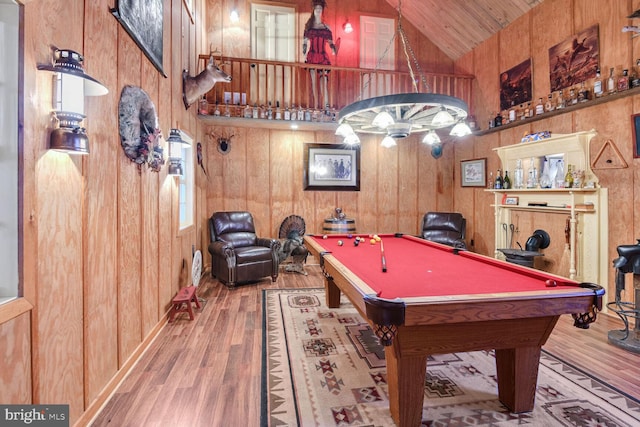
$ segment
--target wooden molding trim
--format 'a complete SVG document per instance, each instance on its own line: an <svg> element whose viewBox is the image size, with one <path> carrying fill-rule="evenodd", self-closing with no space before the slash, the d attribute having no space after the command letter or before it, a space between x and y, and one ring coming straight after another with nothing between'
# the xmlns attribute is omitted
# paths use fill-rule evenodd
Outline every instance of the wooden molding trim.
<svg viewBox="0 0 640 427"><path fill-rule="evenodd" d="M90 425L94 417L100 412L103 407L109 400L118 387L124 380L149 348L167 323L168 318L165 314L153 329L149 335L145 338L117 372L106 385L102 392L97 396L95 400L88 405L82 415L77 421L75 425L79 426Z"/></svg>
<svg viewBox="0 0 640 427"><path fill-rule="evenodd" d="M5 323L17 317L22 314L32 310L33 306L25 297L20 297L13 300L0 305L0 324Z"/></svg>

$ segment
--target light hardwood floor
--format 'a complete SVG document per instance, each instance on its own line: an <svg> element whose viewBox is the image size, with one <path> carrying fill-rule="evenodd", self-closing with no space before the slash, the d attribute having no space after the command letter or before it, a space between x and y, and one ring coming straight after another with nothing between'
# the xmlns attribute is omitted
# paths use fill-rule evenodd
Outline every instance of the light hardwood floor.
<svg viewBox="0 0 640 427"><path fill-rule="evenodd" d="M205 274L198 290L198 295L206 300L206 304L194 321L189 321L185 314L166 326L94 420L92 426L204 426L259 426L260 420L262 345L262 290L269 288L323 287L323 277L317 265L306 265L308 276L292 273L281 273L276 283L272 283L268 278L256 284L244 285L231 290ZM630 395L640 399L640 355L628 352L607 343L607 332L612 329L620 329L622 324L618 318L600 315L597 322L588 330L573 328L571 316L561 317L544 349L580 368L589 372Z"/></svg>

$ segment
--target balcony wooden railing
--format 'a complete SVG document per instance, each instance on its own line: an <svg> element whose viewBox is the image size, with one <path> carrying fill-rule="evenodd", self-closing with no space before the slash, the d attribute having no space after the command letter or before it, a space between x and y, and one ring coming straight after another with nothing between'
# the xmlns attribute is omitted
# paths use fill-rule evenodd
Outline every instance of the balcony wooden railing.
<svg viewBox="0 0 640 427"><path fill-rule="evenodd" d="M244 58L219 57L215 59L220 67L234 79L229 83L219 83L205 96L211 108L217 103L223 105L227 102L232 105L238 104L265 105L271 102L274 107L278 101L282 107L294 105L312 108L321 108L327 104L339 110L345 106L360 99L399 93L415 92L409 72L404 72L332 66L313 66L303 63L281 62ZM472 86L473 76L467 75L424 73L422 76L416 75L419 92L428 92L454 96L463 100L470 106L472 105ZM327 89L329 100L322 99L321 84L317 85L320 100L315 100L311 88L311 70L328 70ZM205 68L209 55L199 55L200 70ZM316 71L316 77L322 72ZM421 76L426 81L426 88Z"/></svg>

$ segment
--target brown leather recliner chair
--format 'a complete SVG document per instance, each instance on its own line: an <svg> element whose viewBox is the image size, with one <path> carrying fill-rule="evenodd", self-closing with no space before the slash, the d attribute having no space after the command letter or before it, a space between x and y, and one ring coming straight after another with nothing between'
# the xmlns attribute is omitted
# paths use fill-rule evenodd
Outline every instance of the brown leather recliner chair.
<svg viewBox="0 0 640 427"><path fill-rule="evenodd" d="M433 241L458 248L462 249L466 249L465 235L466 231L466 220L460 213L440 212L428 212L423 216L421 231L421 237L427 240Z"/></svg>
<svg viewBox="0 0 640 427"><path fill-rule="evenodd" d="M232 212L215 212L209 220L209 227L211 242L208 249L212 257L211 274L216 278L228 286L233 287L239 283L255 281L267 276L271 276L273 282L277 280L279 267L278 253L281 243L275 239L257 237L252 215L248 212L236 211Z"/></svg>

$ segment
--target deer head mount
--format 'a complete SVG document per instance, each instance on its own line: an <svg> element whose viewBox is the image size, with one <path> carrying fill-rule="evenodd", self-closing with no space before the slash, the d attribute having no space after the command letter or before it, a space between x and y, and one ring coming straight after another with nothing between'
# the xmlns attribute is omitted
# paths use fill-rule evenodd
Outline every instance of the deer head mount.
<svg viewBox="0 0 640 427"><path fill-rule="evenodd" d="M182 76L183 84L183 100L186 110L195 102L212 89L217 82L230 82L233 78L219 68L216 64L212 53L204 70L196 76L192 77L188 75L188 70L183 70Z"/></svg>
<svg viewBox="0 0 640 427"><path fill-rule="evenodd" d="M225 133L226 134L218 135L212 131L208 135L212 140L216 142L218 146L217 148L220 153L224 155L229 154L231 147L231 140L234 136L234 134L229 135Z"/></svg>

